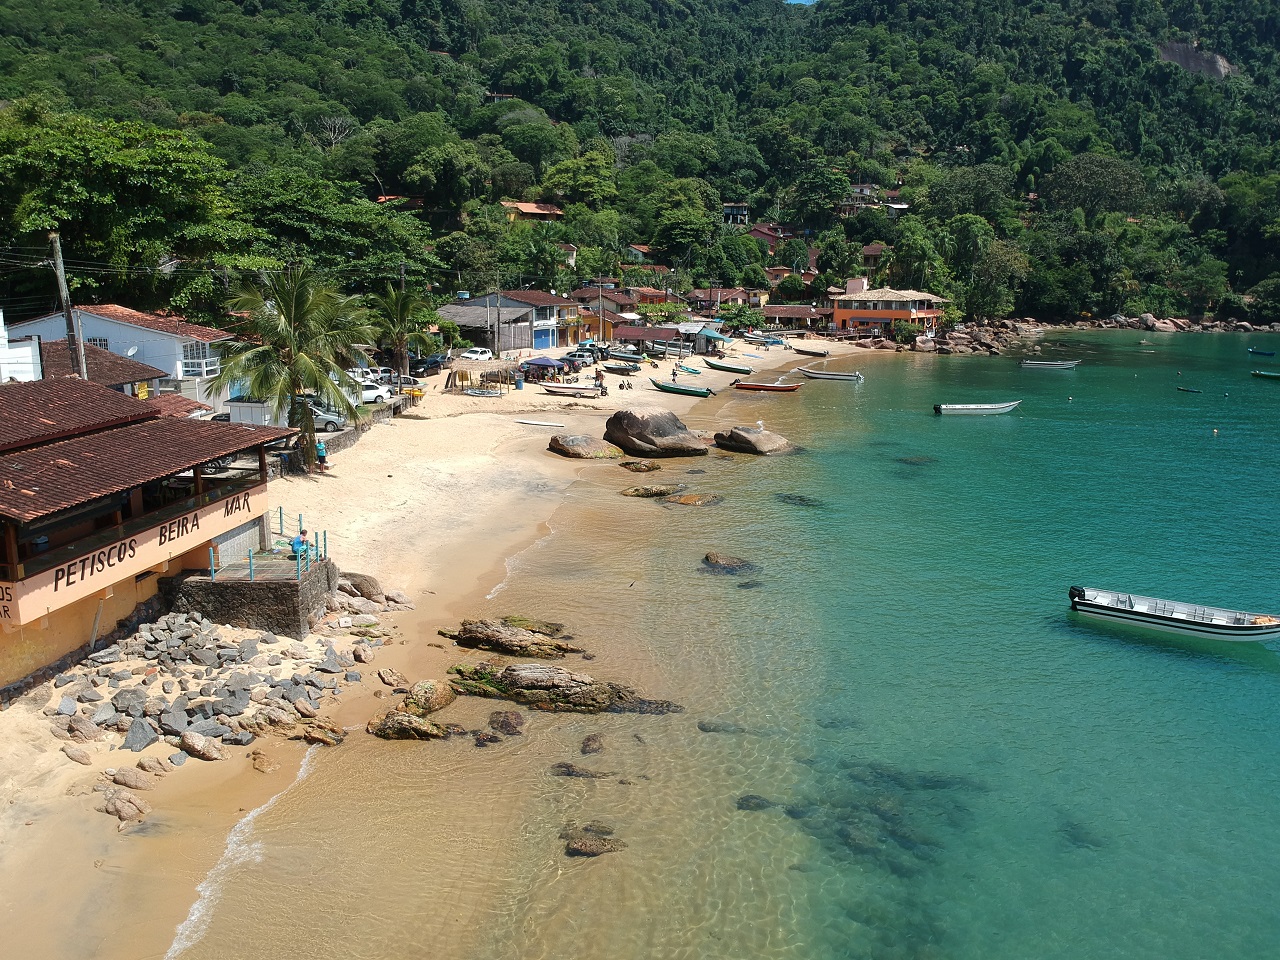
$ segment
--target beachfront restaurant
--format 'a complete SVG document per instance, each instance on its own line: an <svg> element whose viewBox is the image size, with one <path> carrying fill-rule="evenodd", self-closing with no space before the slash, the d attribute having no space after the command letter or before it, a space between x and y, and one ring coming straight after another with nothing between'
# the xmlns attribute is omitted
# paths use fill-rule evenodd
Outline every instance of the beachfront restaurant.
<svg viewBox="0 0 1280 960"><path fill-rule="evenodd" d="M833 304L831 328L837 336L888 336L897 324L910 323L917 324L925 335L933 336L936 332L938 323L944 312L943 306L949 300L924 292L910 290L900 291L886 288L845 293L832 298Z"/></svg>
<svg viewBox="0 0 1280 960"><path fill-rule="evenodd" d="M268 446L290 439L296 430L162 416L154 406L103 386L76 378L0 383L0 691L91 645L158 593L159 579L186 570L205 572L222 557L243 557L248 550L268 548L267 500Z"/></svg>

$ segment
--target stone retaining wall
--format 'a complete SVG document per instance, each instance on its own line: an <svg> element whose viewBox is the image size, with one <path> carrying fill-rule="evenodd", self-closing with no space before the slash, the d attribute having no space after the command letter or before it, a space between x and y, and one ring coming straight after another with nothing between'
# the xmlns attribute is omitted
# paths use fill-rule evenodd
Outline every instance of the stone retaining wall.
<svg viewBox="0 0 1280 960"><path fill-rule="evenodd" d="M302 580L226 580L212 581L206 576L196 574L161 582L162 591L171 598L170 608L177 612L198 612L214 622L244 628L260 629L295 639L304 639L312 625L325 614L326 598L337 590L338 569L331 559L314 561L309 572L303 574Z"/></svg>

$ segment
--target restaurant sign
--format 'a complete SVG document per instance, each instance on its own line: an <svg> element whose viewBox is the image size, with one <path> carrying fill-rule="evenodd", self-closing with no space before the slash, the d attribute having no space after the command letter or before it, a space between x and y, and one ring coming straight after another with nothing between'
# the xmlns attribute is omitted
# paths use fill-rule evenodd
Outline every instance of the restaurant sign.
<svg viewBox="0 0 1280 960"><path fill-rule="evenodd" d="M0 582L0 624L14 626L30 623L52 612L208 543L215 537L262 515L267 507L267 492L264 484L177 516L163 523L143 530L17 582Z"/></svg>

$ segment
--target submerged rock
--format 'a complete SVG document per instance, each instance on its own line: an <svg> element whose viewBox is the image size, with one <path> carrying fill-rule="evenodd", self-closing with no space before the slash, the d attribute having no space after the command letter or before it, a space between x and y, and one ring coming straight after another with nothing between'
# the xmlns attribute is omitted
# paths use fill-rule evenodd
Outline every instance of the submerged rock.
<svg viewBox="0 0 1280 960"><path fill-rule="evenodd" d="M583 653L581 648L543 633L513 625L508 621L486 620L464 620L457 631L440 630L438 634L454 641L458 646L515 656L528 656L549 659L561 659L568 653Z"/></svg>
<svg viewBox="0 0 1280 960"><path fill-rule="evenodd" d="M507 736L515 736L522 735L522 728L525 722L524 716L518 711L493 711L489 717L489 725L491 729Z"/></svg>
<svg viewBox="0 0 1280 960"><path fill-rule="evenodd" d="M512 700L538 709L560 712L598 713L602 712L663 714L683 711L683 707L670 701L643 699L631 688L614 683L596 680L588 675L573 673L560 667L542 664L512 664L500 669L493 663L482 663L472 666L460 665L452 669L455 675L450 684L460 694Z"/></svg>
<svg viewBox="0 0 1280 960"><path fill-rule="evenodd" d="M706 571L713 574L724 575L736 575L740 573L756 571L757 567L749 561L744 559L711 551L705 555L702 562Z"/></svg>
<svg viewBox="0 0 1280 960"><path fill-rule="evenodd" d="M642 485L630 487L621 491L621 495L634 498L657 498L670 496L676 494L685 489L685 485L680 483L658 485Z"/></svg>
<svg viewBox="0 0 1280 960"><path fill-rule="evenodd" d="M729 721L711 720L699 720L697 726L699 730L705 733L724 734L738 734L747 733L746 729L735 723Z"/></svg>
<svg viewBox="0 0 1280 960"><path fill-rule="evenodd" d="M553 776L586 779L606 779L614 776L616 772L599 772L590 770L569 762L558 762L551 766L550 771Z"/></svg>
<svg viewBox="0 0 1280 960"><path fill-rule="evenodd" d="M760 427L737 426L714 435L714 442L718 447L734 452L758 455L768 455L793 452L796 448L787 438Z"/></svg>
<svg viewBox="0 0 1280 960"><path fill-rule="evenodd" d="M603 739L600 734L592 734L584 738L580 747L580 751L582 755L588 755L601 753L604 749Z"/></svg>
<svg viewBox="0 0 1280 960"><path fill-rule="evenodd" d="M422 740L446 738L449 734L443 727L422 717L397 711L393 711L381 717L372 719L366 727L367 732L382 739L389 740Z"/></svg>
<svg viewBox="0 0 1280 960"><path fill-rule="evenodd" d="M788 505L815 509L825 507L823 501L803 494L780 492L773 495L775 500Z"/></svg>
<svg viewBox="0 0 1280 960"><path fill-rule="evenodd" d="M760 795L744 795L739 797L736 803L737 809L745 811L756 811L768 809L778 806L779 804Z"/></svg>
<svg viewBox="0 0 1280 960"><path fill-rule="evenodd" d="M648 460L633 460L620 463L621 467L635 473L645 473L658 471L662 469L660 465Z"/></svg>
<svg viewBox="0 0 1280 960"><path fill-rule="evenodd" d="M664 502L673 504L704 507L718 505L724 501L723 496L712 494L685 494L665 497Z"/></svg>

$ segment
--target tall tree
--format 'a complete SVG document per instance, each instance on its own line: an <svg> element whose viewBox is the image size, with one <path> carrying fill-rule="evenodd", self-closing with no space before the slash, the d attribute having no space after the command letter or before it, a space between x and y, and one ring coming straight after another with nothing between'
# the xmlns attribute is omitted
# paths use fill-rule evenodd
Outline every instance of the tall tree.
<svg viewBox="0 0 1280 960"><path fill-rule="evenodd" d="M408 373L409 353L410 348L429 349L434 343L425 328L431 321L428 302L411 291L398 289L388 282L385 294L375 294L368 297L369 319L380 344L391 353L393 367L403 375Z"/></svg>
<svg viewBox="0 0 1280 960"><path fill-rule="evenodd" d="M356 409L342 387L351 382L344 369L354 364L359 353L356 345L369 342L373 333L358 299L323 283L314 272L304 267L268 276L262 284L247 284L227 304L228 310L248 317L235 331L239 337L222 348L223 364L210 389L220 389L235 383L244 383L247 395L271 405L277 418L287 413L289 425L300 428L304 461L309 471L315 462L315 426L311 408L304 398L312 394L322 403L353 417Z"/></svg>

